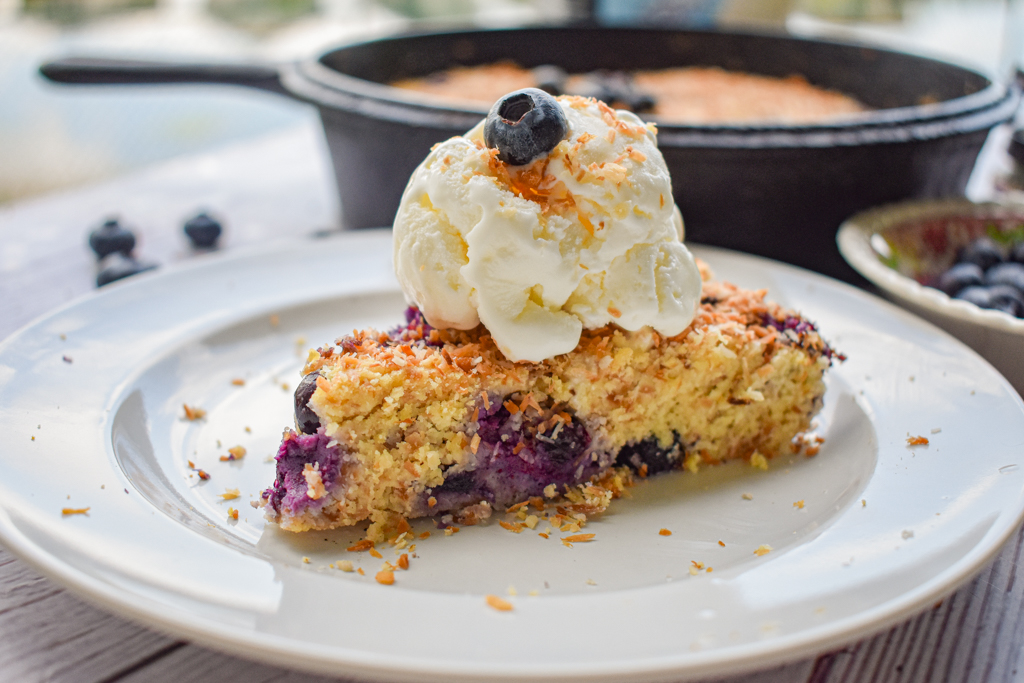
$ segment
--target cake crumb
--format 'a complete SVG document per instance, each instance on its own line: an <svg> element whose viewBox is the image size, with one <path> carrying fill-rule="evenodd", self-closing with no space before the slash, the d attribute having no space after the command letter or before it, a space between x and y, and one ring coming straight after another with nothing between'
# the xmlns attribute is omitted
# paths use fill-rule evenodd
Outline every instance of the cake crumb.
<svg viewBox="0 0 1024 683"><path fill-rule="evenodd" d="M459 527L449 526L444 529L445 536L452 536L460 530Z"/></svg>
<svg viewBox="0 0 1024 683"><path fill-rule="evenodd" d="M240 497L240 491L237 487L233 489L225 489L224 493L217 495L224 500L232 500Z"/></svg>
<svg viewBox="0 0 1024 683"><path fill-rule="evenodd" d="M78 515L87 514L91 508L90 507L80 508L66 508L62 508L62 515L66 516L71 515Z"/></svg>
<svg viewBox="0 0 1024 683"><path fill-rule="evenodd" d="M866 499L861 499L861 503L862 507L866 507Z"/></svg>
<svg viewBox="0 0 1024 683"><path fill-rule="evenodd" d="M768 470L768 462L766 457L758 451L755 450L751 455L749 459L751 466L763 470Z"/></svg>
<svg viewBox="0 0 1024 683"><path fill-rule="evenodd" d="M272 328L277 328L280 323L280 319L277 314L273 314L269 316L269 322Z"/></svg>
<svg viewBox="0 0 1024 683"><path fill-rule="evenodd" d="M752 553L758 556L762 556L767 554L773 550L771 546L767 544L762 544Z"/></svg>
<svg viewBox="0 0 1024 683"><path fill-rule="evenodd" d="M941 428L933 428L930 430L931 434L936 434L941 432Z"/></svg>
<svg viewBox="0 0 1024 683"><path fill-rule="evenodd" d="M595 586L598 585L597 582L592 579L588 578L587 580L586 578L586 584L591 586Z"/></svg>
<svg viewBox="0 0 1024 683"><path fill-rule="evenodd" d="M910 446L928 445L929 441L927 437L921 436L908 436L906 440L907 445Z"/></svg>
<svg viewBox="0 0 1024 683"><path fill-rule="evenodd" d="M672 531L666 528L663 528L658 531L659 535L664 536L670 536L672 535Z"/></svg>
<svg viewBox="0 0 1024 683"><path fill-rule="evenodd" d="M339 570L347 573L351 573L355 570L352 561L348 560L339 560L334 563L335 568Z"/></svg>
<svg viewBox="0 0 1024 683"><path fill-rule="evenodd" d="M804 509L805 505L805 501L802 499L793 503L793 507L797 508L798 509Z"/></svg>
<svg viewBox="0 0 1024 683"><path fill-rule="evenodd" d="M233 520L237 521L239 516L238 510L230 506L227 511L228 517Z"/></svg>
<svg viewBox="0 0 1024 683"><path fill-rule="evenodd" d="M507 593L508 595L513 597L518 595L517 591L513 584L508 586Z"/></svg>
<svg viewBox="0 0 1024 683"><path fill-rule="evenodd" d="M244 458L247 452L245 448L240 445L228 448L229 455L225 456L220 456L219 459L222 462L235 461Z"/></svg>
<svg viewBox="0 0 1024 683"><path fill-rule="evenodd" d="M688 570L689 574L695 577L698 573L698 569L694 566L690 566Z"/></svg>
<svg viewBox="0 0 1024 683"><path fill-rule="evenodd" d="M393 571L383 570L378 572L375 576L375 580L379 583L383 585L393 585L395 581L394 575Z"/></svg>
<svg viewBox="0 0 1024 683"><path fill-rule="evenodd" d="M305 564L309 564L311 560L310 559L308 556L303 556L302 558L302 562Z"/></svg>
<svg viewBox="0 0 1024 683"><path fill-rule="evenodd" d="M914 537L914 532L911 530L903 530L901 534L902 538L905 540L909 540L909 539Z"/></svg>
<svg viewBox="0 0 1024 683"><path fill-rule="evenodd" d="M187 421L196 421L204 419L207 413L203 408L195 406L190 406L187 404L183 404L184 416Z"/></svg>
<svg viewBox="0 0 1024 683"><path fill-rule="evenodd" d="M398 567L404 570L408 570L410 565L409 558L409 554L402 554L399 558L398 563Z"/></svg>
<svg viewBox="0 0 1024 683"><path fill-rule="evenodd" d="M242 378L235 378L231 380L231 384L234 386L244 386L246 381Z"/></svg>
<svg viewBox="0 0 1024 683"><path fill-rule="evenodd" d="M535 515L531 514L527 515L523 521L523 524L530 529L534 529L539 522L539 518Z"/></svg>
<svg viewBox="0 0 1024 683"><path fill-rule="evenodd" d="M487 605L498 611L513 611L513 604L495 595L487 595L485 598Z"/></svg>
<svg viewBox="0 0 1024 683"><path fill-rule="evenodd" d="M544 497L550 499L554 499L557 495L557 486L553 483L545 487L543 491Z"/></svg>
<svg viewBox="0 0 1024 683"><path fill-rule="evenodd" d="M749 500L747 501L753 500L753 498L752 494L748 493L743 493L741 496L743 500Z"/></svg>

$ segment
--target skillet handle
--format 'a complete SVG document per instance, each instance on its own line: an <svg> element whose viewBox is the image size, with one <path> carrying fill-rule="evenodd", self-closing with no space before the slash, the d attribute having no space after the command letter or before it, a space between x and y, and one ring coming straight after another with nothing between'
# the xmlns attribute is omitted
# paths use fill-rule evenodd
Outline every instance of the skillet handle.
<svg viewBox="0 0 1024 683"><path fill-rule="evenodd" d="M288 95L281 83L279 71L276 67L256 64L229 64L176 63L83 57L67 57L43 64L39 70L42 75L51 81L64 84L85 85L113 84L111 85L186 83L212 83L244 86Z"/></svg>

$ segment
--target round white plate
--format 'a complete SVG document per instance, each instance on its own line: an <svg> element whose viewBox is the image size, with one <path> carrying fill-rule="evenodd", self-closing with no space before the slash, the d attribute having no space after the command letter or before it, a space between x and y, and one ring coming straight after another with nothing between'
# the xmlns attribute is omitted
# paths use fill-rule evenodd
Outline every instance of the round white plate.
<svg viewBox="0 0 1024 683"><path fill-rule="evenodd" d="M596 539L570 547L530 530L516 535L493 523L418 540L409 571L399 571L393 587L374 582L383 560L346 550L361 530L293 535L268 527L248 502L273 480L272 454L291 417L291 394L305 350L362 326L389 327L401 321L404 305L390 270L390 233L370 232L216 257L109 287L38 320L0 346L0 541L49 576L109 609L208 646L303 669L382 680L508 681L659 680L750 670L831 648L905 618L951 591L983 566L1018 524L1024 509L1024 406L1005 380L977 355L936 328L858 290L795 268L720 250L696 248L722 278L760 289L817 321L825 337L850 358L832 368L819 430L826 440L818 456L778 458L766 473L743 464L666 475L642 482L586 528ZM505 595L515 608L503 613L486 606L486 594ZM185 421L182 404L207 410L204 420ZM346 573L327 566L346 558L366 573ZM220 462L238 444L247 450L243 460ZM929 438L928 446L907 446L908 435ZM224 501L219 494L238 488L242 497ZM86 508L88 514L62 515L62 508ZM419 520L415 532L432 530L429 520ZM384 559L396 561L395 549L383 546ZM228 519L228 506L240 510L238 521ZM203 482L188 463L210 474Z"/></svg>

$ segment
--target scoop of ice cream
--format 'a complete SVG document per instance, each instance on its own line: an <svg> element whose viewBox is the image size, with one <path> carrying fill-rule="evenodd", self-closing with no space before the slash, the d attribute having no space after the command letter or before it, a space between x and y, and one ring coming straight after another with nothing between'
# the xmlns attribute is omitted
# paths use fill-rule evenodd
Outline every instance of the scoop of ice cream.
<svg viewBox="0 0 1024 683"><path fill-rule="evenodd" d="M668 337L682 332L694 317L701 293L701 277L690 253L682 243L682 221L673 201L669 172L656 145L656 131L630 112L616 111L592 99L559 97L570 132L548 155L527 166L508 166L483 142L483 122L464 135L438 144L413 174L404 193L394 226L394 261L397 275L409 302L418 306L431 326L469 330L482 322L504 355L511 360L537 362L575 349L583 328L594 329L613 323L630 331L648 325Z"/></svg>

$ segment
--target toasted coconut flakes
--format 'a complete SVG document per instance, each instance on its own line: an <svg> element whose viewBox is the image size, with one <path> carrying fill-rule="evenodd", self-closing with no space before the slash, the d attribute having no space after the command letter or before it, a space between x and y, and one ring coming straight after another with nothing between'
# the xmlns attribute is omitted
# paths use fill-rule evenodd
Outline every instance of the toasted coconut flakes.
<svg viewBox="0 0 1024 683"><path fill-rule="evenodd" d="M548 539L549 537L549 533L539 532L538 531L538 536L540 536L545 539Z"/></svg>
<svg viewBox="0 0 1024 683"><path fill-rule="evenodd" d="M409 558L408 554L402 554L399 558L398 563L398 567L404 570L409 570Z"/></svg>
<svg viewBox="0 0 1024 683"><path fill-rule="evenodd" d="M187 404L183 404L184 415L186 420L191 421L195 421L203 419L206 417L206 411L202 408L194 406L190 406Z"/></svg>
<svg viewBox="0 0 1024 683"><path fill-rule="evenodd" d="M923 436L914 436L912 437L908 436L906 440L907 445L910 446L929 445L929 439Z"/></svg>
<svg viewBox="0 0 1024 683"><path fill-rule="evenodd" d="M411 531L411 527L406 519L403 516L399 521L396 527L396 531L400 534L404 534Z"/></svg>
<svg viewBox="0 0 1024 683"><path fill-rule="evenodd" d="M370 548L369 550L369 554L373 557L378 559L382 559L382 557L381 553L374 548Z"/></svg>
<svg viewBox="0 0 1024 683"><path fill-rule="evenodd" d="M704 563L697 561L691 561L692 566L696 568L697 570L701 570L705 567Z"/></svg>
<svg viewBox="0 0 1024 683"><path fill-rule="evenodd" d="M479 434L474 434L474 435L470 443L470 450L475 454L477 453L481 440Z"/></svg>
<svg viewBox="0 0 1024 683"><path fill-rule="evenodd" d="M379 583L385 585L393 585L395 581L394 575L393 571L383 570L378 572L375 576L375 580Z"/></svg>
<svg viewBox="0 0 1024 683"><path fill-rule="evenodd" d="M508 601L495 595L487 595L485 598L487 605L496 610L501 611L513 611L513 605Z"/></svg>
<svg viewBox="0 0 1024 683"><path fill-rule="evenodd" d="M525 447L525 443L521 441L520 440L513 448L513 453L514 455L518 455Z"/></svg>
<svg viewBox="0 0 1024 683"><path fill-rule="evenodd" d="M805 505L805 501L803 500L799 500L793 503L793 507L797 508L798 509L804 509Z"/></svg>
<svg viewBox="0 0 1024 683"><path fill-rule="evenodd" d="M740 496L745 500L753 500L753 495L748 493L744 493Z"/></svg>
<svg viewBox="0 0 1024 683"><path fill-rule="evenodd" d="M528 499L519 503L513 505L506 509L506 512L509 513L517 512L518 511L529 504L530 502Z"/></svg>
<svg viewBox="0 0 1024 683"><path fill-rule="evenodd" d="M419 534L419 539L425 539L429 537L430 537L431 533L429 531L425 531Z"/></svg>
<svg viewBox="0 0 1024 683"><path fill-rule="evenodd" d="M519 412L519 408L517 404L516 404L511 400L506 400L503 404L510 414L513 415L517 414Z"/></svg>
<svg viewBox="0 0 1024 683"><path fill-rule="evenodd" d="M521 533L524 525L517 523L509 523L504 521L500 521L499 524L501 527L514 533Z"/></svg>
<svg viewBox="0 0 1024 683"><path fill-rule="evenodd" d="M481 396L485 410L490 410L490 401L487 392L481 392Z"/></svg>
<svg viewBox="0 0 1024 683"><path fill-rule="evenodd" d="M427 501L428 507L433 508L436 504L437 502L435 497L431 496L432 497L429 497Z"/></svg>
<svg viewBox="0 0 1024 683"><path fill-rule="evenodd" d="M762 556L767 554L773 550L771 546L766 544L762 544L752 553L758 556Z"/></svg>
<svg viewBox="0 0 1024 683"><path fill-rule="evenodd" d="M582 543L592 541L596 534L590 533L586 534L579 534L566 537L562 540L565 542L574 543Z"/></svg>
<svg viewBox="0 0 1024 683"><path fill-rule="evenodd" d="M66 516L70 515L74 515L87 514L91 508L90 507L80 508L66 508L62 508L62 515Z"/></svg>
<svg viewBox="0 0 1024 683"><path fill-rule="evenodd" d="M225 489L225 492L218 495L224 500L231 500L240 497L240 492L238 488L232 489Z"/></svg>
<svg viewBox="0 0 1024 683"><path fill-rule="evenodd" d="M723 541L719 540L718 543L719 546L724 547L725 547L726 544Z"/></svg>
<svg viewBox="0 0 1024 683"><path fill-rule="evenodd" d="M361 567L357 569L357 571L360 575L365 576L365 572L364 571Z"/></svg>
<svg viewBox="0 0 1024 683"><path fill-rule="evenodd" d="M666 528L663 528L659 530L659 535L664 536L668 536L672 535L672 531Z"/></svg>
<svg viewBox="0 0 1024 683"><path fill-rule="evenodd" d="M347 548L347 551L352 552L360 552L369 550L374 548L374 542L368 539L364 539Z"/></svg>
<svg viewBox="0 0 1024 683"><path fill-rule="evenodd" d="M314 466L309 463L305 464L302 474L307 483L307 490L306 495L313 500L317 500L327 494L319 468L319 462L316 462Z"/></svg>
<svg viewBox="0 0 1024 683"><path fill-rule="evenodd" d="M275 328L279 326L280 322L280 318L277 314L273 314L269 316L269 322L271 326Z"/></svg>
<svg viewBox="0 0 1024 683"><path fill-rule="evenodd" d="M613 306L608 306L607 311L613 318L618 318L622 316L622 312L617 308Z"/></svg>
<svg viewBox="0 0 1024 683"><path fill-rule="evenodd" d="M239 515L238 510L232 507L229 507L227 513L229 518L233 520L238 520Z"/></svg>
<svg viewBox="0 0 1024 683"><path fill-rule="evenodd" d="M235 378L231 380L231 384L235 386L244 386L245 384L245 380L241 378Z"/></svg>

